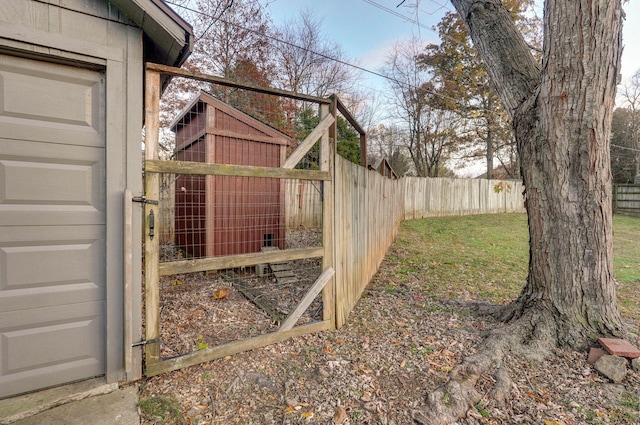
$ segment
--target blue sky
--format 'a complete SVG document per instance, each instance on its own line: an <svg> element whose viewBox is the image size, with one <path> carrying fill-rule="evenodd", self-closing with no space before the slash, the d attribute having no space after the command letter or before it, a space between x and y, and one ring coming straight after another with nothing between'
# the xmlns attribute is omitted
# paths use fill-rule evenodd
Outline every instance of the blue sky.
<svg viewBox="0 0 640 425"><path fill-rule="evenodd" d="M338 41L352 61L365 68L376 71L384 64L385 58L397 41L409 39L414 34L426 42L438 42L437 32L427 29L436 25L447 10L453 10L453 6L446 0L431 0L423 3L418 19L420 26L403 19L362 0L272 0L269 7L273 19L276 23L299 16L300 11L308 10L318 17L323 18L323 27L327 36L332 40ZM405 7L395 8L401 0L371 0L393 11L415 19L411 15L411 10ZM364 74L364 78L374 81L376 85L382 84L379 77Z"/></svg>
<svg viewBox="0 0 640 425"><path fill-rule="evenodd" d="M420 5L419 21L423 28L419 27L375 6L364 0L272 0L269 9L275 22L281 22L287 18L295 18L301 10L308 10L319 16L324 18L323 27L330 38L340 43L349 56L361 66L376 71L384 62L385 57L398 39L406 39L415 34L426 42L438 42L437 34L423 27L431 27L435 25L447 10L453 10L451 3L446 0L421 0ZM626 81L636 70L640 69L640 0L632 0L623 6L627 14L623 34L625 47L622 60L622 82ZM410 15L410 9L403 7L395 8L402 0L371 0L395 12ZM374 85L381 85L380 78L364 75ZM408 0L405 4L415 4L415 0Z"/></svg>

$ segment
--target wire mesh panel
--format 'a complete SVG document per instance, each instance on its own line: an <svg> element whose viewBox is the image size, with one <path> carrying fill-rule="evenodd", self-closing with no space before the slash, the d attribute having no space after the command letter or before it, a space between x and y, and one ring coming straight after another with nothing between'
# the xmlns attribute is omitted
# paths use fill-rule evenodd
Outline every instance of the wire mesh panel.
<svg viewBox="0 0 640 425"><path fill-rule="evenodd" d="M161 358L168 358L277 331L281 324L294 310L321 273L322 258L314 258L216 271L181 274L162 277L160 283L160 314ZM323 311L322 296L318 295L297 321L298 325L321 321ZM317 239L317 233L312 230L312 235L299 235L300 231L292 232L296 237ZM286 277L280 277L284 268Z"/></svg>
<svg viewBox="0 0 640 425"><path fill-rule="evenodd" d="M199 91L174 120L159 131L164 136L165 162L175 164L172 172L154 171L160 183L160 203L157 209L159 252L159 360L190 355L206 349L282 331L281 326L302 325L326 321L323 295L314 290L323 271L323 219L324 181L310 178L285 178L281 175L271 177L271 170L281 170L288 154L296 150L297 141L222 102L208 93ZM319 170L320 148L317 143L299 162L297 170ZM192 171L199 163L225 166L214 171Z"/></svg>

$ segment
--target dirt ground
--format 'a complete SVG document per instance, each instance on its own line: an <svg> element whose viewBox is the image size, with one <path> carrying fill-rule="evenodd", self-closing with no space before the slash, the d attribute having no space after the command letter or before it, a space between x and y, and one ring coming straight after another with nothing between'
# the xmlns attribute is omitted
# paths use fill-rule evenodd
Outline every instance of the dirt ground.
<svg viewBox="0 0 640 425"><path fill-rule="evenodd" d="M443 300L433 299L421 290L420 284L398 285L391 278L393 265L385 261L342 329L294 338L278 344L147 379L140 385L142 424L371 424L400 425L413 423L412 412L424 409L427 394L446 381L449 372L466 355L472 353L489 329L500 325L485 317L478 317ZM532 424L555 425L600 424L640 424L640 376L629 368L628 374L621 384L613 384L588 365L586 352L558 351L556 355L542 363L534 364L512 356L505 359L513 381L510 400L501 406L486 397L458 420L457 424ZM204 312L199 316L171 315L176 327L191 326L186 319L198 323L215 319L204 306L192 306ZM252 325L256 332L268 331L272 325L267 315ZM489 375L477 382L480 393L488 394L492 381ZM186 350L206 341L191 338L182 344ZM206 297L218 309L226 300L212 300L213 295ZM225 323L218 320L215 325L224 333Z"/></svg>

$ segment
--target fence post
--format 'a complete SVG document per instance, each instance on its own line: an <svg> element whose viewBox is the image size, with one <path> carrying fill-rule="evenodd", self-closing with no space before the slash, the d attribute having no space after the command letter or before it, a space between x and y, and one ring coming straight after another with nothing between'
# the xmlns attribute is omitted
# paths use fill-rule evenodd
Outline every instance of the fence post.
<svg viewBox="0 0 640 425"><path fill-rule="evenodd" d="M334 266L334 243L335 239L334 234L334 193L335 187L334 183L336 175L335 170L335 158L336 126L337 98L333 96L331 106L322 104L319 112L321 120L329 114L333 114L334 120L328 130L323 132L320 143L320 165L321 171L328 171L331 175L331 179L323 182L324 189L323 208L323 246L324 250L323 263L323 271ZM329 283L324 286L323 293L323 320L329 320L334 329L336 326L336 275L334 274Z"/></svg>
<svg viewBox="0 0 640 425"><path fill-rule="evenodd" d="M144 207L145 213L144 259L145 279L144 291L145 295L145 340L149 342L145 347L145 359L147 367L160 359L159 324L159 237L154 237L154 221L159 224L157 206L147 202ZM159 116L158 114L160 99L160 73L147 70L146 74L145 101L145 160L151 160L158 159ZM145 197L150 200L159 200L159 174L154 172L147 172L145 166Z"/></svg>

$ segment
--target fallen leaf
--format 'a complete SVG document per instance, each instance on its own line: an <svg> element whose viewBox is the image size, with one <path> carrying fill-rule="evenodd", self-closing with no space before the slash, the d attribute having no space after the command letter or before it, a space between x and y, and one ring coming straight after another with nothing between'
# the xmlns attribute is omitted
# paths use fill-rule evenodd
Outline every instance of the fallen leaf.
<svg viewBox="0 0 640 425"><path fill-rule="evenodd" d="M546 404L549 400L535 393L530 391L526 391L526 394L530 396L532 398L541 403Z"/></svg>
<svg viewBox="0 0 640 425"><path fill-rule="evenodd" d="M217 300L225 299L228 295L228 290L226 289L217 289L212 297L212 299Z"/></svg>
<svg viewBox="0 0 640 425"><path fill-rule="evenodd" d="M549 420L545 419L544 421L544 425L565 425L564 422L553 420Z"/></svg>
<svg viewBox="0 0 640 425"><path fill-rule="evenodd" d="M313 411L305 411L307 412L302 412L301 415L307 419L309 419L313 418L314 414Z"/></svg>
<svg viewBox="0 0 640 425"><path fill-rule="evenodd" d="M400 367L403 368L406 366L406 359L403 359L401 363L400 362Z"/></svg>
<svg viewBox="0 0 640 425"><path fill-rule="evenodd" d="M177 279L178 280L174 280L173 283L174 286L178 285L182 285L185 283L181 280Z"/></svg>
<svg viewBox="0 0 640 425"><path fill-rule="evenodd" d="M338 406L334 415L333 420L334 424L337 425L342 425L348 418L347 412L346 411L343 407L339 406Z"/></svg>
<svg viewBox="0 0 640 425"><path fill-rule="evenodd" d="M291 413L295 410L293 406L289 405L287 405L286 409L285 407L285 412L287 413Z"/></svg>

